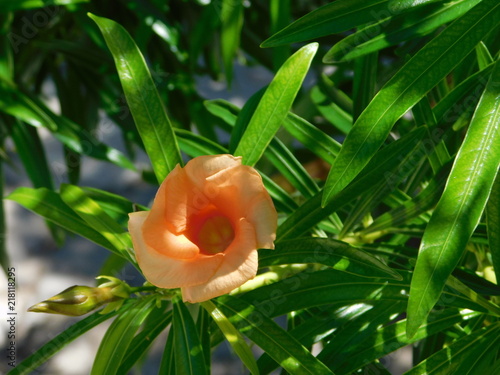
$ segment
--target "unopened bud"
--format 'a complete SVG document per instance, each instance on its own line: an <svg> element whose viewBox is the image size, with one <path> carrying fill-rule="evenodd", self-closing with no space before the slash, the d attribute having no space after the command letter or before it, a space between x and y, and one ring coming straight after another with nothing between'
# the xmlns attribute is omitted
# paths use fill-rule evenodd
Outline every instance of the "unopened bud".
<svg viewBox="0 0 500 375"><path fill-rule="evenodd" d="M115 287L96 287L80 286L76 285L71 287L56 295L46 300L32 306L27 310L33 312L39 312L57 314L72 316L78 316L83 315L107 303L117 301L123 298L124 290L120 290L118 295L114 293Z"/></svg>

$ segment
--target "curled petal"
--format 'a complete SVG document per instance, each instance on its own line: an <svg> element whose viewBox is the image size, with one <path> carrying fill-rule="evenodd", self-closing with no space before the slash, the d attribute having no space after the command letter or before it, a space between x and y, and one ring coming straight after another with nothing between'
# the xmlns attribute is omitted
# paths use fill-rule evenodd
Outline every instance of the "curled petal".
<svg viewBox="0 0 500 375"><path fill-rule="evenodd" d="M225 252L223 262L214 275L205 283L195 286L187 286L181 288L183 300L192 303L204 301L227 293L241 285L255 276L258 268L258 254L256 250L256 245L255 232L252 225L244 219L241 219L237 226L235 239Z"/></svg>
<svg viewBox="0 0 500 375"><path fill-rule="evenodd" d="M146 244L142 236L142 228L148 216L148 211L142 211L129 214L129 231L131 235L137 259L143 273L147 280L158 287L167 288L177 288L187 286L198 285L206 282L214 275L221 265L224 257L222 253L209 256L199 255L193 259L178 259L172 258L161 253Z"/></svg>

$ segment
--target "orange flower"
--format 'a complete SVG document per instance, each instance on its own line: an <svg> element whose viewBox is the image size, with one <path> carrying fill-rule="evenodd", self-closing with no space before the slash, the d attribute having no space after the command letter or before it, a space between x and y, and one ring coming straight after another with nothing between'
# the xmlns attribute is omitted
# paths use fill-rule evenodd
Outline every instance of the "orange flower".
<svg viewBox="0 0 500 375"><path fill-rule="evenodd" d="M264 187L260 176L252 167L241 165L241 158L228 155L202 156L193 159L182 169L178 164L162 183L156 195L151 211L130 213L129 229L133 242L138 263L148 281L161 288L181 288L183 300L193 303L207 300L228 293L256 275L258 262L257 248L273 248L277 223L277 214L271 199Z"/></svg>

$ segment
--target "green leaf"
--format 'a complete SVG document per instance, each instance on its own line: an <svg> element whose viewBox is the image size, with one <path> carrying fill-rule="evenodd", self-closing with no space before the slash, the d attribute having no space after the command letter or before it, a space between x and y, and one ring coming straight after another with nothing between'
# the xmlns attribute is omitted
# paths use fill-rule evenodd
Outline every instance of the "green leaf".
<svg viewBox="0 0 500 375"><path fill-rule="evenodd" d="M243 0L222 0L221 14L220 14L222 26L221 29L221 41L222 59L224 64L226 76L229 85L231 84L233 72L233 60L239 48L241 31L243 24Z"/></svg>
<svg viewBox="0 0 500 375"><path fill-rule="evenodd" d="M129 235L123 227L114 220L94 201L86 195L82 188L74 185L64 184L61 187L61 197L64 202L75 211L77 215L81 217L87 224L101 234L118 250L121 255L135 265L136 263L130 252L132 248L132 243Z"/></svg>
<svg viewBox="0 0 500 375"><path fill-rule="evenodd" d="M193 320L188 310L178 296L173 299L173 317L174 339L175 363L176 373L190 375L198 375L207 373L203 351L197 329Z"/></svg>
<svg viewBox="0 0 500 375"><path fill-rule="evenodd" d="M352 112L354 121L356 120L368 105L375 95L377 82L378 57L380 56L374 52L362 57L355 59L354 66L353 91L353 108Z"/></svg>
<svg viewBox="0 0 500 375"><path fill-rule="evenodd" d="M198 311L198 315L196 319L196 326L200 339L200 343L203 350L203 355L205 360L206 374L209 375L211 374L211 349L212 347L211 342L211 335L212 331L211 326L213 320L210 315L200 304Z"/></svg>
<svg viewBox="0 0 500 375"><path fill-rule="evenodd" d="M46 154L36 128L25 124L19 121L12 121L11 135L16 147L17 152L23 163L25 169L34 187L45 187L49 189L53 189L53 182L49 167L47 163Z"/></svg>
<svg viewBox="0 0 500 375"><path fill-rule="evenodd" d="M281 367L291 374L333 374L330 370L319 361L305 348L297 341L273 321L260 312L251 304L243 300L230 296L224 296L214 301L223 314L228 317L229 321L240 331L272 357Z"/></svg>
<svg viewBox="0 0 500 375"><path fill-rule="evenodd" d="M6 199L12 200L48 220L51 221L65 229L82 236L111 251L122 256L115 246L100 233L91 227L74 212L61 198L59 194L45 188L34 189L25 187L20 187L11 193Z"/></svg>
<svg viewBox="0 0 500 375"><path fill-rule="evenodd" d="M259 160L263 153L287 115L300 88L314 56L318 48L318 43L312 43L301 48L284 63L265 92L256 109L234 153L237 156L242 156L244 164L252 166Z"/></svg>
<svg viewBox="0 0 500 375"><path fill-rule="evenodd" d="M482 328L457 340L431 356L404 374L407 375L442 374L444 375L452 373L463 374L476 373L473 366L477 366L477 362L484 355L495 351L494 345L498 346L500 342L499 336L500 326L498 323ZM477 375L489 373L493 374L495 372L482 372ZM457 371L460 367L462 371Z"/></svg>
<svg viewBox="0 0 500 375"><path fill-rule="evenodd" d="M363 303L349 306L345 308L348 311L354 310L358 312L342 324L333 332L328 341L318 355L318 358L331 368L338 367L344 360L344 358L357 352L357 347L361 345L365 342L369 342L372 347L376 345L370 338L379 328L384 326L396 316L404 311L404 302L400 301L380 301L371 305Z"/></svg>
<svg viewBox="0 0 500 375"><path fill-rule="evenodd" d="M357 369L400 348L432 335L450 328L455 325L479 315L477 312L461 312L456 309L445 309L433 313L432 319L419 329L417 334L412 339L406 338L405 326L406 322L403 320L391 325L380 325L376 332L372 335L356 342L353 348L344 346L344 350L337 354L331 361L334 370L344 374L353 372ZM463 374L463 372L459 372L456 374Z"/></svg>
<svg viewBox="0 0 500 375"><path fill-rule="evenodd" d="M489 247L491 255L492 263L496 277L497 283L500 283L500 173L497 172L497 175L493 186L490 195L486 208L487 224Z"/></svg>
<svg viewBox="0 0 500 375"><path fill-rule="evenodd" d="M68 344L91 329L114 316L125 311L131 307L130 301L128 301L118 310L103 315L100 310L92 314L69 327L49 341L21 362L17 364L18 365L7 374L11 375L17 375L32 374L34 370L40 366Z"/></svg>
<svg viewBox="0 0 500 375"><path fill-rule="evenodd" d="M158 182L162 182L168 174L178 164L182 165L182 160L176 138L171 124L143 56L128 32L120 25L113 21L105 18L89 14L99 27L114 58L124 92L133 117L138 130L154 169Z"/></svg>
<svg viewBox="0 0 500 375"><path fill-rule="evenodd" d="M497 62L492 74L478 105L463 143L457 155L445 189L439 202L424 233L412 283L408 308L408 335L412 336L425 320L429 312L437 301L449 276L458 263L473 232L478 224L484 209L496 175L500 165L500 150L497 146L500 142L500 91L498 83L500 79L500 63Z"/></svg>
<svg viewBox="0 0 500 375"><path fill-rule="evenodd" d="M410 284L410 273L402 270L397 271L403 277L403 281L361 277L332 269L312 272L301 272L293 276L274 283L250 291L240 296L241 299L253 304L256 308L267 316L272 317L280 316L290 312L339 302L345 306L360 303L374 303L374 301L407 301ZM485 308L451 288L447 288L439 305L466 308L481 312L488 312Z"/></svg>
<svg viewBox="0 0 500 375"><path fill-rule="evenodd" d="M352 181L378 150L385 140L395 122L414 105L431 89L436 85L473 50L477 43L500 22L500 4L495 0L484 0L450 25L417 53L393 76L379 92L360 116L345 140L342 148L331 169L325 187L322 203L323 207L340 191Z"/></svg>
<svg viewBox="0 0 500 375"><path fill-rule="evenodd" d="M304 197L309 198L319 191L319 188L316 183L302 165L295 157L293 154L279 139L275 138L271 142L265 153L266 158L269 159L278 170Z"/></svg>
<svg viewBox="0 0 500 375"><path fill-rule="evenodd" d="M465 13L482 0L465 0L467 1L454 2L446 4L436 4L432 6L419 8L413 11L391 17L373 25L370 25L343 39L332 47L325 55L322 60L326 63L332 63L340 61L348 61L367 54L373 52L395 45L414 38L421 37L431 32L442 25L454 20Z"/></svg>
<svg viewBox="0 0 500 375"><path fill-rule="evenodd" d="M361 276L374 278L385 277L402 280L400 275L376 258L361 250L353 247L346 243L336 240L324 238L304 238L278 242L275 250L259 250L259 268L264 268L272 266L287 264L321 264L329 266L335 269Z"/></svg>
<svg viewBox="0 0 500 375"><path fill-rule="evenodd" d="M201 303L201 304L210 314L216 323L235 352L249 370L252 375L259 375L259 370L251 350L240 333L222 312L210 301L206 301Z"/></svg>
<svg viewBox="0 0 500 375"><path fill-rule="evenodd" d="M313 102L318 110L323 116L327 120L343 133L346 134L349 132L352 127L352 116L344 111L323 92L319 86L314 86L310 93L312 102Z"/></svg>
<svg viewBox="0 0 500 375"><path fill-rule="evenodd" d="M341 147L341 145L327 134L322 131L304 119L292 113L289 113L283 124L284 128L288 132L311 151L330 164L332 164Z"/></svg>
<svg viewBox="0 0 500 375"><path fill-rule="evenodd" d="M321 193L317 194L312 198L307 201L297 210L292 214L278 227L277 240L278 242L288 238L294 238L309 230L327 217L333 212L337 211L345 205L365 192L381 181L391 184L394 176L398 179L402 178L409 172L408 168L401 168L416 152L426 154L422 149L421 140L426 133L425 128L422 127L408 134L397 141L390 144L379 152L376 155L366 167L364 171L345 189L341 193L337 194L331 202L325 207L321 209L321 201L322 197Z"/></svg>
<svg viewBox="0 0 500 375"><path fill-rule="evenodd" d="M146 353L155 339L172 321L172 310L165 312L165 308L156 308L150 313L145 322L143 330L133 338L126 353L123 357L123 359L117 374L127 374L142 356Z"/></svg>
<svg viewBox="0 0 500 375"><path fill-rule="evenodd" d="M476 52L479 68L481 70L485 69L488 66L493 63L494 63L494 60L489 51L486 45L481 41L476 47Z"/></svg>
<svg viewBox="0 0 500 375"><path fill-rule="evenodd" d="M165 344L159 371L158 374L175 374L175 357L174 342L175 330L172 324L169 330L167 339Z"/></svg>
<svg viewBox="0 0 500 375"><path fill-rule="evenodd" d="M267 90L268 86L265 86L253 94L246 102L242 109L236 111L236 106L226 106L226 110L230 111L232 113L237 115L236 121L234 124L234 129L231 129L231 135L229 145L229 151L231 154L235 154L235 152L261 100L263 96ZM227 123L231 125L231 123Z"/></svg>
<svg viewBox="0 0 500 375"><path fill-rule="evenodd" d="M234 127L240 112L240 108L232 103L222 99L217 99L213 100L208 100L204 101L204 105L209 112L218 117L228 124Z"/></svg>
<svg viewBox="0 0 500 375"><path fill-rule="evenodd" d="M313 39L348 30L362 24L368 23L388 17L390 13L387 9L387 0L337 0L314 10L272 36L261 44L262 47L274 47L280 45L293 43Z"/></svg>
<svg viewBox="0 0 500 375"><path fill-rule="evenodd" d="M67 5L82 3L86 3L91 0L18 0L14 1L8 0L0 0L0 10L3 12L20 10L27 9L42 8L50 6Z"/></svg>
<svg viewBox="0 0 500 375"><path fill-rule="evenodd" d="M181 150L190 156L194 157L202 155L209 155L222 154L227 153L227 150L219 144L199 135L193 133L193 132L182 129L175 129L175 133L177 136L178 142Z"/></svg>
<svg viewBox="0 0 500 375"><path fill-rule="evenodd" d="M113 220L117 222L125 228L127 228L128 220L128 214L132 212L141 210L144 211L150 209L145 206L132 202L122 196L92 187L81 187L86 196L95 201Z"/></svg>
<svg viewBox="0 0 500 375"><path fill-rule="evenodd" d="M36 98L31 98L15 88L12 84L0 79L0 110L17 118L35 127L45 127L63 144L77 153L87 155L102 160L111 162L123 168L135 170L134 165L119 151L103 144L99 141L89 132L84 129L79 125L62 116L55 115L46 105Z"/></svg>
<svg viewBox="0 0 500 375"><path fill-rule="evenodd" d="M143 299L139 300L131 307L124 312L121 312L108 329L101 342L96 355L90 375L113 375L118 373L119 365L122 361L133 339L135 334L146 318L151 312L155 305L155 296L150 296Z"/></svg>
<svg viewBox="0 0 500 375"><path fill-rule="evenodd" d="M301 323L293 328L289 328L289 333L306 347L310 347L315 343L321 341L325 343L324 348L317 357L319 359L326 364L321 356L322 354L326 354L327 346L330 350L334 344L341 347L346 342L342 339L346 337L354 341L362 341L365 333L369 334L371 332L370 328L376 329L377 325L377 317L373 312L386 318L396 313L404 311L404 302L385 301L374 306L367 304L359 304L348 306L330 305L322 307L315 311L314 315L306 315ZM278 365L265 352L257 362L262 373L271 373ZM334 333L336 337L339 332L346 333L346 335L334 340L330 340ZM360 325L366 328L359 332ZM301 317L300 314L295 314L295 317ZM354 332L351 334L345 331ZM384 320L379 317L378 320Z"/></svg>
<svg viewBox="0 0 500 375"><path fill-rule="evenodd" d="M392 12L400 12L411 8L418 7L431 3L436 2L441 0L389 0L388 7Z"/></svg>
<svg viewBox="0 0 500 375"><path fill-rule="evenodd" d="M435 206L440 198L452 164L449 164L430 180L425 188L414 198L399 205L390 211L381 215L374 220L371 225L361 231L359 235L364 236L377 231L383 231L389 228L398 228L403 224L408 223Z"/></svg>
<svg viewBox="0 0 500 375"><path fill-rule="evenodd" d="M271 0L269 5L270 17L270 25L271 33L273 34L288 25L290 21L292 2L291 0ZM290 46L282 46L273 49L272 56L273 70L277 71L279 68L290 55Z"/></svg>

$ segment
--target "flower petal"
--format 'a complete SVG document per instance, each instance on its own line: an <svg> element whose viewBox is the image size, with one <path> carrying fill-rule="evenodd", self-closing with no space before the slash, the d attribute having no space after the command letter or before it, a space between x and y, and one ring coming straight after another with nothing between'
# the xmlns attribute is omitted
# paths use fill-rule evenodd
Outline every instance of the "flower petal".
<svg viewBox="0 0 500 375"><path fill-rule="evenodd" d="M129 231L131 235L137 259L143 273L147 280L158 287L167 288L177 288L187 286L198 285L207 282L216 272L222 264L224 256L222 253L209 256L200 254L193 259L174 259L160 253L145 243L142 237L142 228L149 214L148 210L129 214Z"/></svg>
<svg viewBox="0 0 500 375"><path fill-rule="evenodd" d="M243 217L247 219L255 228L257 239L257 247L262 248L274 248L275 235L277 227L277 214L273 202L263 184L261 176L253 168L243 165L238 168L223 176L215 174L207 179L207 184L212 182L215 186L219 186L219 194L211 200L218 208L223 213L234 220L238 220Z"/></svg>
<svg viewBox="0 0 500 375"><path fill-rule="evenodd" d="M206 283L195 286L185 286L181 288L183 300L191 303L200 302L225 294L238 287L256 275L258 264L258 254L256 248L255 232L252 225L246 219L241 219L237 225L235 239L229 247L224 253L224 258L222 264L213 276Z"/></svg>

